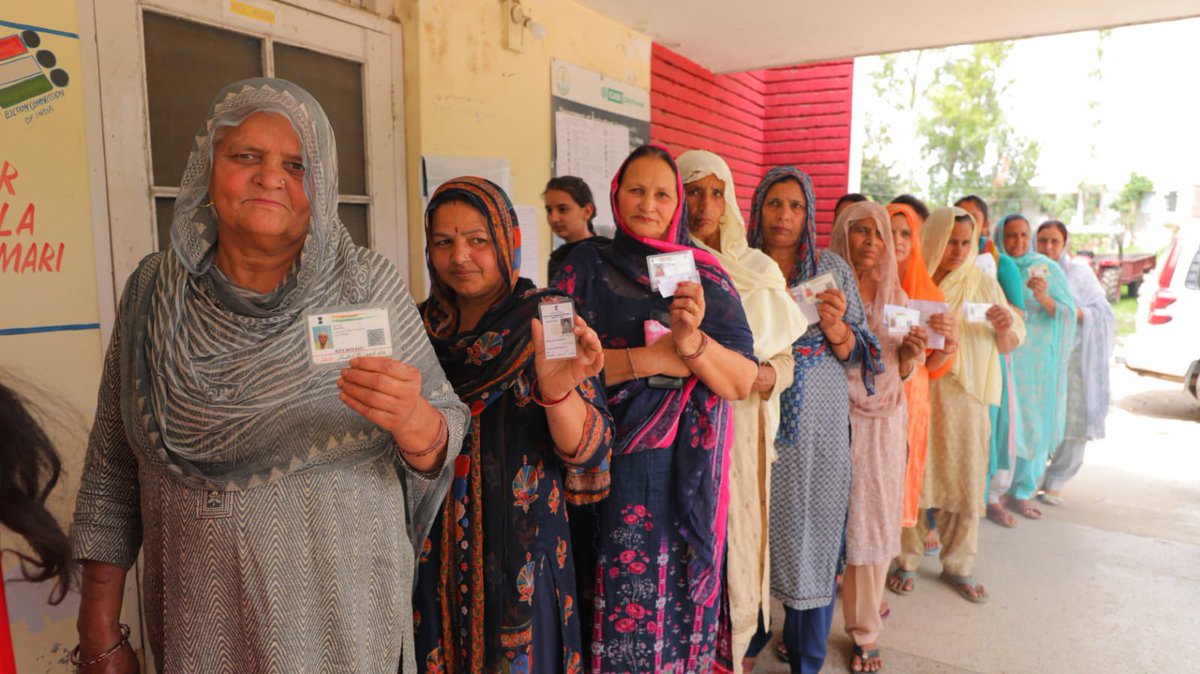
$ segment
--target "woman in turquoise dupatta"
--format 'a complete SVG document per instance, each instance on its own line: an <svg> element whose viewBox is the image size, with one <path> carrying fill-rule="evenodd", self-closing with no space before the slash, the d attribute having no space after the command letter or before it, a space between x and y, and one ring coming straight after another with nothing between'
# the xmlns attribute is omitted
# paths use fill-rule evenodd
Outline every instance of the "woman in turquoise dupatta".
<svg viewBox="0 0 1200 674"><path fill-rule="evenodd" d="M995 239L1001 252L1011 257L1019 269L1025 289L1027 339L1013 352L1011 362L1018 403L1014 412L1018 417L1016 427L1017 460L1007 501L1010 508L1028 519L1040 519L1041 513L1031 501L1046 469L1048 458L1062 440L1065 428L1068 368L1076 330L1076 301L1071 294L1065 272L1056 262L1034 250L1029 222L1022 214L1014 213L1005 217L997 228Z"/></svg>

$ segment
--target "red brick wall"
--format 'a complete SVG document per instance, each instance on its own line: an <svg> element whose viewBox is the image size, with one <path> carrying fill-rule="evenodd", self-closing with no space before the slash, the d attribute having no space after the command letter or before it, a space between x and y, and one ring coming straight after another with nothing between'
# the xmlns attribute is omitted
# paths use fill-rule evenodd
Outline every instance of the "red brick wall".
<svg viewBox="0 0 1200 674"><path fill-rule="evenodd" d="M853 61L848 60L741 73L733 75L717 75L656 43L652 51L651 140L677 154L688 149L709 149L725 158L734 174L739 205L747 215L754 189L766 170L776 165L794 164L811 175L817 198L817 220L820 245L824 245L831 224L833 205L847 187L851 117Z"/></svg>

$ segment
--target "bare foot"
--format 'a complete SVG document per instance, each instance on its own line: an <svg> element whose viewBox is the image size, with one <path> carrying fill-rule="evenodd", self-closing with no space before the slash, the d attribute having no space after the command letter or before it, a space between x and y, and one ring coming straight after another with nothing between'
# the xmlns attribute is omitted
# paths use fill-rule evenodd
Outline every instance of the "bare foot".
<svg viewBox="0 0 1200 674"><path fill-rule="evenodd" d="M923 541L925 555L933 555L940 547L940 540L936 529L930 529L926 534Z"/></svg>
<svg viewBox="0 0 1200 674"><path fill-rule="evenodd" d="M1033 504L1031 500L1025 499L1014 499L1009 502L1008 507L1020 515L1028 519L1035 520L1040 519L1042 515L1041 511Z"/></svg>
<svg viewBox="0 0 1200 674"><path fill-rule="evenodd" d="M1014 528L1017 524L1015 517L1001 504L995 503L987 505L987 518L991 521L1001 526L1008 528Z"/></svg>

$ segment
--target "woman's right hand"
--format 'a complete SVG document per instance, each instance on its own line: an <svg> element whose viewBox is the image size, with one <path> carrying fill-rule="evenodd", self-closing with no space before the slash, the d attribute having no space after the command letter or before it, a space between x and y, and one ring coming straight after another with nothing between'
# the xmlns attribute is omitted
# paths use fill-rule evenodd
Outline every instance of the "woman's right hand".
<svg viewBox="0 0 1200 674"><path fill-rule="evenodd" d="M988 310L986 316L997 334L1004 333L1012 327L1013 321L1012 315L1007 308L997 305L993 305Z"/></svg>

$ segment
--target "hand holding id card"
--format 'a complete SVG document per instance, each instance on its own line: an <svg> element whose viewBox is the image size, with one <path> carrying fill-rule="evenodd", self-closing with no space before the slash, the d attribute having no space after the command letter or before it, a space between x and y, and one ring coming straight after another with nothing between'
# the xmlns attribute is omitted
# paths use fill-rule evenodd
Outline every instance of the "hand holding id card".
<svg viewBox="0 0 1200 674"><path fill-rule="evenodd" d="M982 303L966 302L964 308L967 322L977 324L990 324L987 314L992 305L987 303Z"/></svg>
<svg viewBox="0 0 1200 674"><path fill-rule="evenodd" d="M921 313L917 310L901 306L888 304L884 306L885 322L889 335L907 335L913 327L920 325Z"/></svg>
<svg viewBox="0 0 1200 674"><path fill-rule="evenodd" d="M572 301L566 298L557 298L539 305L539 315L543 330L542 330L545 353L545 357L550 360L575 358L577 354L577 345L574 333L574 324L575 314Z"/></svg>
<svg viewBox="0 0 1200 674"><path fill-rule="evenodd" d="M1040 264L1032 265L1029 269L1029 274L1030 278L1048 278L1050 274L1050 270L1047 264L1043 263L1038 263Z"/></svg>
<svg viewBox="0 0 1200 674"><path fill-rule="evenodd" d="M393 351L388 310L382 307L351 307L344 310L328 310L306 316L307 332L311 361L314 366L336 366L357 357L368 356L391 356Z"/></svg>
<svg viewBox="0 0 1200 674"><path fill-rule="evenodd" d="M651 289L659 292L662 297L668 298L673 296L679 283L686 281L700 283L700 278L696 268L693 252L688 250L647 256L647 265Z"/></svg>
<svg viewBox="0 0 1200 674"><path fill-rule="evenodd" d="M929 323L931 316L950 313L949 305L944 302L921 300L910 300L908 304L909 308L916 310L920 313L920 325L925 328L928 334L927 341L927 349L940 350L945 349L945 336L931 328Z"/></svg>

